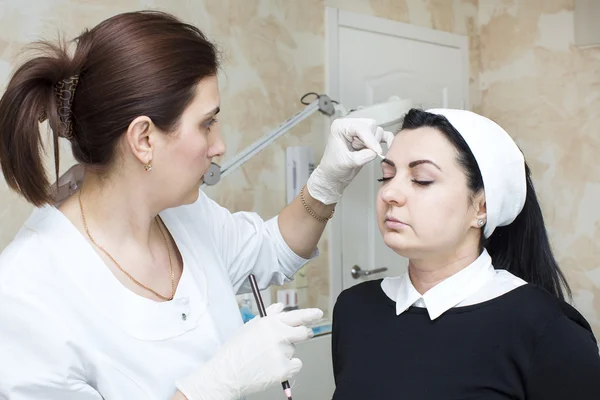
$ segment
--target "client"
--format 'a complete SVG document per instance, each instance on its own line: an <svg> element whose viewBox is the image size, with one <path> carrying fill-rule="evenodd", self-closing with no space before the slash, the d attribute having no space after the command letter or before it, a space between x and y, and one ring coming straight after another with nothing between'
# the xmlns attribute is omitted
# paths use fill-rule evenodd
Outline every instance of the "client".
<svg viewBox="0 0 600 400"><path fill-rule="evenodd" d="M570 297L569 287L552 253L542 215L523 155L506 131L489 119L468 111L443 109L426 110L409 110L382 165L382 184L377 197L378 224L385 243L398 254L409 259L408 272L401 276L366 282L342 292L334 308L332 348L335 384L334 400L371 399L487 399L524 399L531 400L600 399L600 358L596 340L587 321L564 299Z"/></svg>

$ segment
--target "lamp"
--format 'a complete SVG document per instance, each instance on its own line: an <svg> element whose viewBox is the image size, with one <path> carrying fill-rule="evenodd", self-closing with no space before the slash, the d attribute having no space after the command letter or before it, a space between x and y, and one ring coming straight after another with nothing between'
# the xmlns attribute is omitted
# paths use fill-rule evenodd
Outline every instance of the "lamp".
<svg viewBox="0 0 600 400"><path fill-rule="evenodd" d="M301 102L307 106L261 138L243 150L231 160L221 166L213 162L205 174L202 186L212 186L216 184L223 178L238 168L285 133L317 111L330 117L336 114L340 117L367 118L375 119L378 125L386 130L395 132L399 129L403 115L412 104L411 100L403 100L396 96L390 97L387 102L380 103L347 111L344 107L324 94L320 95L311 92L302 97ZM309 104L303 100L310 95L317 95L316 99Z"/></svg>

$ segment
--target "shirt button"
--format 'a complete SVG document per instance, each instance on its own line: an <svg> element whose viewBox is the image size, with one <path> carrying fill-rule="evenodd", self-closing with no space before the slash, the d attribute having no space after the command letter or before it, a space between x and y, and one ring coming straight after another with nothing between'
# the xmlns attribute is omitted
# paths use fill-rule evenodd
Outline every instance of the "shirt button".
<svg viewBox="0 0 600 400"><path fill-rule="evenodd" d="M187 316L186 313L182 313L181 316L182 320L185 321L187 320Z"/></svg>

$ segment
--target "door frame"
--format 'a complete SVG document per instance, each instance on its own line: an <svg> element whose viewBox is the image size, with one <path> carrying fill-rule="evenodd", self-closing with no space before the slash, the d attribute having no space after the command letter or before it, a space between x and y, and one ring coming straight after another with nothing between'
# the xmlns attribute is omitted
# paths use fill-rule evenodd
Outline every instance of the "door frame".
<svg viewBox="0 0 600 400"><path fill-rule="evenodd" d="M355 13L330 7L325 7L325 15L326 57L325 61L326 83L326 93L332 100L339 100L340 91L339 70L339 42L338 31L342 26L362 30L373 31L394 36L456 48L461 52L464 66L463 79L465 99L464 109L470 110L469 93L469 52L467 36L450 33L417 26L363 14ZM332 316L333 308L337 298L343 289L343 257L342 252L343 228L342 221L340 217L343 204L343 199L336 205L338 217L334 216L330 221L328 237L329 246L330 284L330 316ZM329 135L329 129L326 129L325 135Z"/></svg>

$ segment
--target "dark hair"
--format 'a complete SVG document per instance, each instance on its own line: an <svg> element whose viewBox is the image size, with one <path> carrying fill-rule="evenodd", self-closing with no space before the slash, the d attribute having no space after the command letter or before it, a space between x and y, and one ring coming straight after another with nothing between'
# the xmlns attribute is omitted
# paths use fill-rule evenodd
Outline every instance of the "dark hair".
<svg viewBox="0 0 600 400"><path fill-rule="evenodd" d="M141 11L120 14L105 20L91 30L86 30L74 40L77 46L71 59L65 41L57 43L39 42L36 47L42 54L26 62L17 69L0 101L0 163L7 184L31 203L38 206L51 202L50 186L42 158L42 138L39 131L39 120L47 118L53 133L56 175L58 180L58 137L61 129L58 105L54 89L59 82L77 75L80 79L71 104L71 117L73 128L71 141L74 158L81 163L102 168L109 166L115 157L117 141L136 117L144 115L149 117L161 131L170 132L176 129L180 116L192 100L196 86L201 79L216 75L219 65L217 50L196 27L182 22L170 14L156 11Z"/></svg>
<svg viewBox="0 0 600 400"><path fill-rule="evenodd" d="M529 166L525 163L527 194L523 209L513 222L506 226L497 227L487 240L481 235L480 248L486 248L492 258L495 269L507 270L525 281L540 286L564 301L565 293L570 299L571 295L570 288L553 255L540 206L531 180ZM443 134L458 151L457 161L466 174L468 187L475 194L484 188L482 176L475 158L463 137L444 116L433 114L417 109L411 109L405 116L401 129L416 129L422 127L430 127L435 128Z"/></svg>

